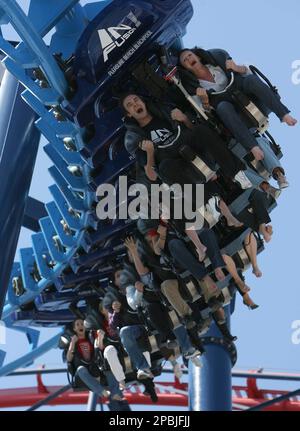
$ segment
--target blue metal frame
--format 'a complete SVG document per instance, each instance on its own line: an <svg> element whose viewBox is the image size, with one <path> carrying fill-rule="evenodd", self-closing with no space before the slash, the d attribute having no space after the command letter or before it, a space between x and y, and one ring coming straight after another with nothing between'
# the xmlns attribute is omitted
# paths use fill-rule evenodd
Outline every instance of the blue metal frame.
<svg viewBox="0 0 300 431"><path fill-rule="evenodd" d="M0 199L1 203L0 222L0 242L5 248L6 253L1 253L0 262L0 313L1 313L5 299L6 292L9 281L10 273L17 245L20 229L22 225L27 197L28 195L40 138L40 134L34 125L37 116L20 97L23 88L12 75L7 72L0 91L1 115L2 120L0 123L0 146L2 149L1 153L0 166L1 177L0 186Z"/></svg>
<svg viewBox="0 0 300 431"><path fill-rule="evenodd" d="M59 333L51 338L41 345L30 352L6 365L0 368L0 377L6 376L15 370L20 368L25 367L39 357L46 353L53 348L57 347L62 331L59 332Z"/></svg>
<svg viewBox="0 0 300 431"><path fill-rule="evenodd" d="M232 363L230 355L225 346L218 345L214 343L209 343L204 345L206 351L202 358L202 368L197 368L190 363L189 370L189 410L194 411L232 411L232 380L231 373ZM222 338L221 333L214 322L205 336L205 338ZM230 307L226 307L226 322L230 329Z"/></svg>

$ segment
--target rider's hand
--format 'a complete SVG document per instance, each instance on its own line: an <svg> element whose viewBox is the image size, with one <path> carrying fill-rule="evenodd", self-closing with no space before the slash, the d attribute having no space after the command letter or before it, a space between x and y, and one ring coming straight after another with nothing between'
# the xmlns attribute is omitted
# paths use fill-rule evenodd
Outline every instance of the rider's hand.
<svg viewBox="0 0 300 431"><path fill-rule="evenodd" d="M204 89L199 87L198 89L197 87L196 94L199 98L200 97L203 104L207 104L209 103L209 99L207 91Z"/></svg>
<svg viewBox="0 0 300 431"><path fill-rule="evenodd" d="M97 331L98 338L102 338L103 339L105 335L105 332L104 331L100 329L100 330Z"/></svg>
<svg viewBox="0 0 300 431"><path fill-rule="evenodd" d="M247 66L240 66L236 64L233 60L227 60L226 63L226 68L228 71L232 71L240 74L244 74L247 73L248 69Z"/></svg>
<svg viewBox="0 0 300 431"><path fill-rule="evenodd" d="M228 70L237 71L237 67L238 67L235 62L231 59L230 60L226 60L226 69Z"/></svg>
<svg viewBox="0 0 300 431"><path fill-rule="evenodd" d="M124 242L124 244L128 250L132 252L136 251L137 247L137 245L134 239L132 238L134 237L127 237Z"/></svg>
<svg viewBox="0 0 300 431"><path fill-rule="evenodd" d="M142 150L146 152L149 152L154 151L154 146L152 141L148 140L144 140L139 144L141 145L139 145Z"/></svg>
<svg viewBox="0 0 300 431"><path fill-rule="evenodd" d="M77 335L73 335L71 339L72 346L73 345L75 345L76 344L78 340L78 336Z"/></svg>
<svg viewBox="0 0 300 431"><path fill-rule="evenodd" d="M167 227L162 225L159 225L158 230L157 228L157 233L160 235L165 236L167 231Z"/></svg>
<svg viewBox="0 0 300 431"><path fill-rule="evenodd" d="M171 111L171 118L175 121L181 122L185 122L187 118L187 117L182 111L177 108L175 108L175 109Z"/></svg>
<svg viewBox="0 0 300 431"><path fill-rule="evenodd" d="M144 284L142 282L138 281L135 283L135 287L137 291L143 293L144 289Z"/></svg>

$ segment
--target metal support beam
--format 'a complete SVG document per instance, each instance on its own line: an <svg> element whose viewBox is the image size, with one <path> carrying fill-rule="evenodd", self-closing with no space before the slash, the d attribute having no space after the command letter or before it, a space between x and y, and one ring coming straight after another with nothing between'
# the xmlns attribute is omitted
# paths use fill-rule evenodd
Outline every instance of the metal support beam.
<svg viewBox="0 0 300 431"><path fill-rule="evenodd" d="M67 90L67 84L63 73L60 69L43 40L29 18L25 14L21 8L15 0L11 0L8 2L5 0L0 0L0 6L6 13L10 20L11 24L26 44L28 49L30 49L33 55L38 61L50 85L55 89L62 99Z"/></svg>
<svg viewBox="0 0 300 431"><path fill-rule="evenodd" d="M254 407L252 407L244 411L259 411L267 407L269 407L275 404L280 402L285 401L293 397L300 395L300 389L293 391L273 399L262 403Z"/></svg>
<svg viewBox="0 0 300 431"><path fill-rule="evenodd" d="M71 388L71 385L69 384L61 388L55 392L46 397L41 401L38 402L26 410L28 411L34 411L38 409L38 408L48 404L48 403L67 391Z"/></svg>
<svg viewBox="0 0 300 431"><path fill-rule="evenodd" d="M30 230L35 232L39 232L40 230L39 219L48 216L44 203L41 202L31 197L28 197L26 203L25 211L22 224L23 226L24 227Z"/></svg>
<svg viewBox="0 0 300 431"><path fill-rule="evenodd" d="M91 391L90 390L87 406L87 411L96 411L98 402L98 395L95 393Z"/></svg>
<svg viewBox="0 0 300 431"><path fill-rule="evenodd" d="M5 376L10 374L14 371L22 367L24 367L29 363L33 361L37 358L41 356L53 348L57 347L59 339L62 333L63 332L59 332L59 333L45 342L35 349L21 357L12 362L7 364L0 369L0 377Z"/></svg>
<svg viewBox="0 0 300 431"><path fill-rule="evenodd" d="M5 72L0 91L0 200L1 204L0 223L0 243L5 249L5 253L1 253L0 260L0 317L4 304L11 271L24 214L26 202L30 186L40 138L40 134L34 125L37 116L23 100L21 96L23 88L13 76L9 72Z"/></svg>
<svg viewBox="0 0 300 431"><path fill-rule="evenodd" d="M189 410L194 411L232 411L232 385L231 372L232 364L230 355L224 347L213 344L208 344L204 346L206 350L202 360L202 368L198 368L191 364L189 367ZM208 337L215 337L220 338L221 334L214 322L206 335ZM225 307L227 323L230 328L230 313L229 306Z"/></svg>

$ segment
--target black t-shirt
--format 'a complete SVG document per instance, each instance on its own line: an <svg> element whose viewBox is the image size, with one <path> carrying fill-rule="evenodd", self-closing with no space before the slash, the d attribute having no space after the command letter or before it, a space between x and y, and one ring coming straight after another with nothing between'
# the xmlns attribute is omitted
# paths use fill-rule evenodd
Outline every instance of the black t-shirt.
<svg viewBox="0 0 300 431"><path fill-rule="evenodd" d="M171 145L176 138L174 132L167 121L157 118L153 118L150 123L143 127L144 132L147 134L148 139L152 141L155 147L165 147Z"/></svg>
<svg viewBox="0 0 300 431"><path fill-rule="evenodd" d="M165 120L157 118L153 118L150 123L143 127L143 130L146 136L146 138L152 141L156 150L161 148L165 149L173 146L181 132L180 126L178 130L174 132L169 122ZM145 166L147 163L147 155L145 151L138 149L136 155L137 162L141 166Z"/></svg>

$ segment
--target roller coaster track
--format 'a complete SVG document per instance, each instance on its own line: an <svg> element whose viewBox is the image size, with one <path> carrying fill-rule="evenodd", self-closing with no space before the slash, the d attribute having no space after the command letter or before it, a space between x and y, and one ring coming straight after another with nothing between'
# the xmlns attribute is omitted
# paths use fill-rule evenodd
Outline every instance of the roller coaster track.
<svg viewBox="0 0 300 431"><path fill-rule="evenodd" d="M300 390L290 392L281 390L258 389L257 380L262 379L268 381L300 381L300 376L296 374L280 373L266 373L261 370L257 371L242 371L233 369L232 374L234 378L246 378L246 384L242 385L233 385L232 390L232 396L233 410L238 411L245 411L249 409L269 411L300 411ZM66 373L66 369L47 369L43 367L35 370L29 369L21 370L11 374L11 376L30 375L36 375L37 383L36 387L31 387L0 390L0 408L29 407L32 409L48 405L54 406L79 405L87 404L89 396L89 392L83 390L79 391L75 391L67 387L59 386L45 386L42 379L43 374L51 374ZM161 382L157 382L155 385L158 398L157 404L161 406L188 407L188 383L180 383L176 378L175 381ZM141 390L140 386L132 385L126 390L124 394L128 402L133 405L148 405L153 403ZM173 371L165 369L163 374ZM100 401L105 403L105 399Z"/></svg>

